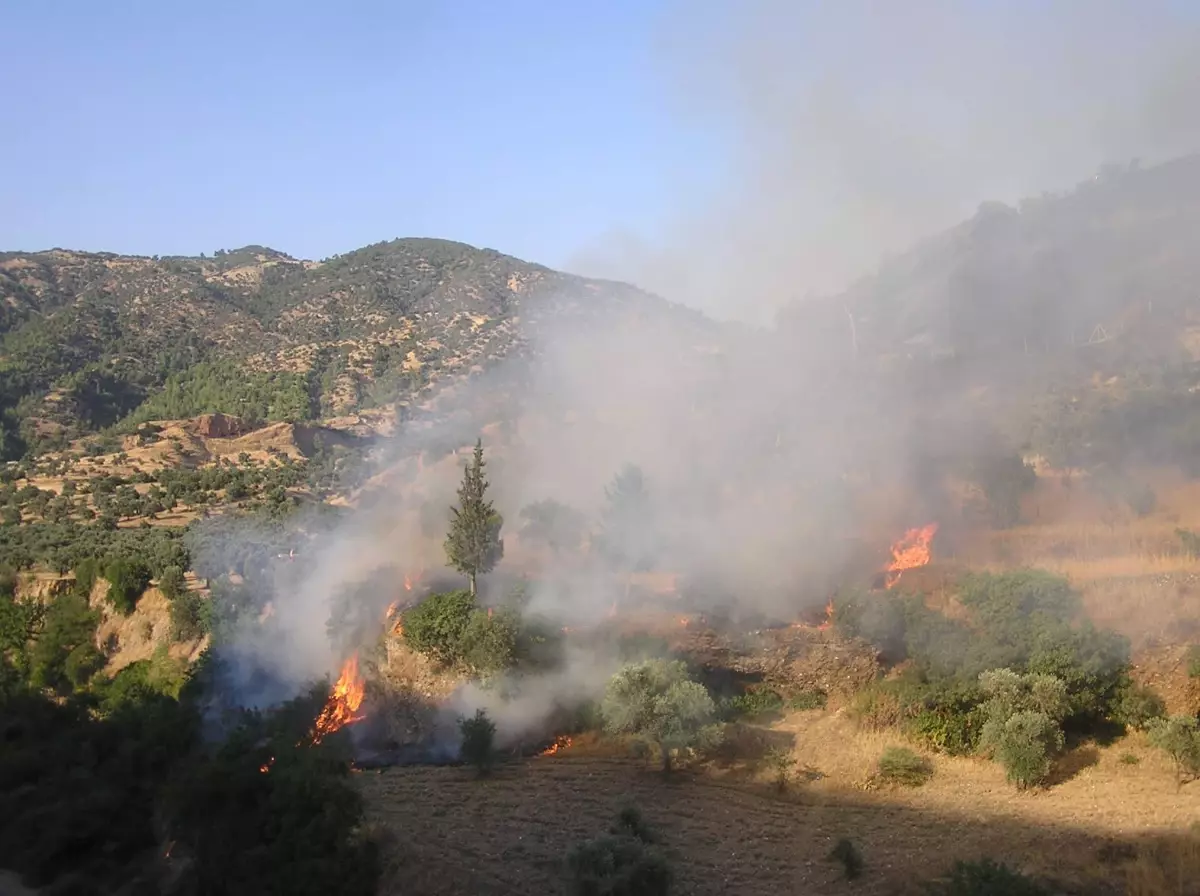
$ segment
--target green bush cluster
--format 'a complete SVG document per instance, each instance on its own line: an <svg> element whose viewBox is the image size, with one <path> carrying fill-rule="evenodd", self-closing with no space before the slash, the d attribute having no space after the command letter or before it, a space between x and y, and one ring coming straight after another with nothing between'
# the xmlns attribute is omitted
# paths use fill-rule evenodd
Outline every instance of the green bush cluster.
<svg viewBox="0 0 1200 896"><path fill-rule="evenodd" d="M945 880L937 882L926 889L930 896L1051 896L1051 891L1035 881L1001 863L988 859L976 861L957 861Z"/></svg>
<svg viewBox="0 0 1200 896"><path fill-rule="evenodd" d="M1164 751L1174 761L1178 784L1200 776L1200 721L1195 716L1183 715L1176 715L1169 718L1156 720L1151 724L1148 730L1149 739L1152 745Z"/></svg>
<svg viewBox="0 0 1200 896"><path fill-rule="evenodd" d="M670 892L675 876L665 857L656 846L657 836L635 808L627 808L621 812L607 835L582 842L569 851L565 860L569 891L576 896L665 896Z"/></svg>
<svg viewBox="0 0 1200 896"><path fill-rule="evenodd" d="M721 718L726 721L733 721L740 718L755 719L779 713L784 708L784 701L781 695L773 689L761 687L749 690L744 693L725 698L719 704L718 711Z"/></svg>
<svg viewBox="0 0 1200 896"><path fill-rule="evenodd" d="M163 653L133 665L90 693L54 700L26 687L6 691L0 703L6 749L0 752L0 866L19 873L26 885L48 892L162 892L162 846L169 841L176 866L172 892L374 893L378 866L373 844L363 836L361 797L349 781L349 767L335 738L315 748L303 736L325 696L323 688L270 714L244 713L227 735L213 744L201 737L201 687Z"/></svg>
<svg viewBox="0 0 1200 896"><path fill-rule="evenodd" d="M862 638L876 645L888 661L910 660L912 668L903 685L895 686L899 717L933 745L954 752L965 751L978 736L979 722L970 711L982 701L974 685L982 671L1001 668L1054 675L1067 685L1068 705L1064 726L1082 731L1117 716L1119 703L1129 696L1129 644L1125 638L1081 622L1079 600L1065 579L1033 569L994 574L971 574L960 582L959 599L971 617L967 620L951 619L927 607L921 597L854 595L835 599L834 624L843 635Z"/></svg>
<svg viewBox="0 0 1200 896"><path fill-rule="evenodd" d="M461 739L460 753L463 760L475 766L480 775L486 774L490 769L494 758L494 744L496 725L481 708L476 710L473 716L459 719L459 727Z"/></svg>
<svg viewBox="0 0 1200 896"><path fill-rule="evenodd" d="M930 760L905 747L889 747L878 760L878 774L880 779L886 782L915 788L925 783L932 777L934 770Z"/></svg>

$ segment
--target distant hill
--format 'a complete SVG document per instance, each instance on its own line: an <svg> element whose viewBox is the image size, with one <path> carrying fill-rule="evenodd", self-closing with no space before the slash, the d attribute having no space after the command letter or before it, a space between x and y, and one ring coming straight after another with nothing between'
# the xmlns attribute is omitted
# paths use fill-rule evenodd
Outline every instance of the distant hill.
<svg viewBox="0 0 1200 896"><path fill-rule="evenodd" d="M840 295L795 302L780 314L780 330L798 350L841 370L870 365L918 367L924 407L944 401L962 401L1003 414L1015 436L1069 464L1136 459L1158 462L1200 457L1200 270L1200 154L1149 168L1109 166L1068 193L1030 198L1017 204L983 203L972 218L883 263L877 271Z"/></svg>
<svg viewBox="0 0 1200 896"><path fill-rule="evenodd" d="M232 412L251 419L298 421L404 401L436 379L519 352L531 328L545 315L606 315L624 307L686 320L688 326L706 325L700 316L621 284L575 277L488 250L437 239L400 239L370 246L320 262L304 261L260 245L215 253L213 257L143 257L61 250L0 253L0 457L14 458L27 450L56 447L70 438L145 419L182 418L208 412Z"/></svg>
<svg viewBox="0 0 1200 896"><path fill-rule="evenodd" d="M1060 358L1085 347L1108 345L1107 360L1152 357L1162 360L1200 357L1200 154L1150 168L1110 166L1066 194L1029 198L1014 207L992 202L983 203L975 216L889 261L841 295L791 306L783 315L784 323L799 326L822 320L837 331L839 345L850 351L849 313L853 315L859 354L919 353L996 360L1020 357ZM1085 354L1089 365L1099 352Z"/></svg>

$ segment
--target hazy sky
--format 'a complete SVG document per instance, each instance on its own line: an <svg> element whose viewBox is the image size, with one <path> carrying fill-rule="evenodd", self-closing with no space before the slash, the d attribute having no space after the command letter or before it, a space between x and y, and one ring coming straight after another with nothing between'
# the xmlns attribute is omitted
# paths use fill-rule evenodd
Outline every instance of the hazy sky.
<svg viewBox="0 0 1200 896"><path fill-rule="evenodd" d="M554 264L614 226L652 226L662 212L667 185L713 164L715 149L662 113L662 81L650 75L659 4L654 0L612 0L591 4L525 0L312 3L259 0L194 3L0 0L0 83L6 98L0 159L0 249L83 248L152 254L189 253L260 242L304 257L322 257L395 236L436 236L457 239Z"/></svg>
<svg viewBox="0 0 1200 896"><path fill-rule="evenodd" d="M720 313L759 317L787 298L834 287L925 233L958 220L985 198L1011 199L1083 180L1101 161L1200 149L1200 4L1193 0L838 0L613 0L589 4L544 0L308 3L256 0L197 3L0 0L0 82L6 98L0 160L0 249L80 248L156 254L209 252L256 242L314 259L398 236L438 236L486 246L543 263L621 277Z"/></svg>

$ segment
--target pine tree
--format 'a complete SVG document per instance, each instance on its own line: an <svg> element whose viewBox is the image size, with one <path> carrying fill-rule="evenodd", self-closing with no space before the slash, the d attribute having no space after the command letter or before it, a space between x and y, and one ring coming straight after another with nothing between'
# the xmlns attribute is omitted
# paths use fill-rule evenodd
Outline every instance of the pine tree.
<svg viewBox="0 0 1200 896"><path fill-rule="evenodd" d="M465 466L463 480L458 491L458 506L451 508L451 525L444 547L451 566L469 577L471 596L477 592L477 575L491 571L503 555L503 542L500 536L503 520L490 501L484 498L489 484L484 475L485 464L481 440L477 440L472 462Z"/></svg>

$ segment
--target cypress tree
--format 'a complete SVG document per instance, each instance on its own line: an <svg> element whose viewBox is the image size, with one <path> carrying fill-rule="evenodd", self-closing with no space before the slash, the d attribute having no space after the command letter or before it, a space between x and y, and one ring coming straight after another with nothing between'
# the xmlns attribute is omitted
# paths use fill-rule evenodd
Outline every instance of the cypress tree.
<svg viewBox="0 0 1200 896"><path fill-rule="evenodd" d="M477 575L489 572L503 556L503 542L499 535L504 520L485 497L489 484L484 475L484 462L481 438L475 447L472 461L464 467L464 476L458 492L458 505L451 508L451 525L444 546L450 565L469 577L471 596L477 595Z"/></svg>

